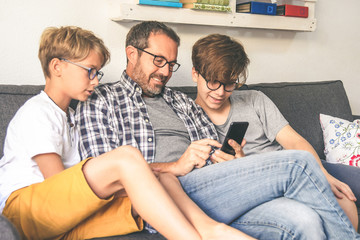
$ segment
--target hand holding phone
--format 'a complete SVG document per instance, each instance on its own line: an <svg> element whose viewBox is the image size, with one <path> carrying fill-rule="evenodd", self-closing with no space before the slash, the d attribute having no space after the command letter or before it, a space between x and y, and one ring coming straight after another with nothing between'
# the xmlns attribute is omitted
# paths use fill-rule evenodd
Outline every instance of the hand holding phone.
<svg viewBox="0 0 360 240"><path fill-rule="evenodd" d="M224 141L222 145L221 150L222 151L229 154L234 155L235 155L235 151L228 143L229 139L231 139L235 140L240 146L242 142L247 129L249 124L248 122L232 122L228 130Z"/></svg>

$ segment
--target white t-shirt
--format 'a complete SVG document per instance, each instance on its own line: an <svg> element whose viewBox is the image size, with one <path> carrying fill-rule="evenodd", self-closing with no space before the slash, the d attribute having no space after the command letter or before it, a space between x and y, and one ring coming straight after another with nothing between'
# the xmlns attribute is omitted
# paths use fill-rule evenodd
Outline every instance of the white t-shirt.
<svg viewBox="0 0 360 240"><path fill-rule="evenodd" d="M4 145L4 155L0 162L0 213L3 210L6 200L12 192L35 183L42 182L44 178L37 164L32 158L38 154L53 153L57 153L61 158L65 167L68 168L80 162L80 157L78 151L78 134L75 126L70 127L69 121L66 113L62 110L50 99L44 91L28 100L17 112L9 124ZM74 123L73 112L70 113L70 122Z"/></svg>

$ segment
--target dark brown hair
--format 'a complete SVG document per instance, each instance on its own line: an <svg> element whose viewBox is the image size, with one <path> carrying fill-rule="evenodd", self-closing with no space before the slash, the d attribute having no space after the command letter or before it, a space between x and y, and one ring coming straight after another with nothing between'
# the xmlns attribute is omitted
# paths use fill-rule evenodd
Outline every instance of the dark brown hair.
<svg viewBox="0 0 360 240"><path fill-rule="evenodd" d="M192 60L193 66L203 77L209 81L213 81L217 80L226 83L234 82L239 76L240 80L240 84L244 84L247 77L247 67L250 61L246 53L242 44L233 39L228 36L219 34L212 34L198 40L194 45L192 49Z"/></svg>
<svg viewBox="0 0 360 240"><path fill-rule="evenodd" d="M175 41L178 46L180 45L180 39L173 29L160 22L154 21L144 21L132 27L128 33L126 39L126 47L130 45L136 47L144 49L148 47L148 41L149 37L152 33L155 34L161 33L166 35L170 38Z"/></svg>

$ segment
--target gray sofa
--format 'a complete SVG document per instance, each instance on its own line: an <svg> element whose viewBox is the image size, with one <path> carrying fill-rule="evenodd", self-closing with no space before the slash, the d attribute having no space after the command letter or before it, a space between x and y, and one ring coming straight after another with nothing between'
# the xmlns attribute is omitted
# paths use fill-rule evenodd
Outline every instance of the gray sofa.
<svg viewBox="0 0 360 240"><path fill-rule="evenodd" d="M322 132L319 121L319 114L321 113L345 119L351 121L360 117L352 115L348 99L343 84L339 79L332 81L308 82L289 83L291 82L258 84L251 84L243 86L240 90L254 89L262 91L273 100L285 117L290 123L292 127L311 143L321 158L326 159L323 152L324 148ZM29 98L42 90L44 86L30 86L0 85L0 154L2 157L3 147L3 142L5 137L7 125L18 108ZM108 237L102 239L113 240L148 239L164 239L161 235L157 234L153 235L143 232L122 236ZM196 96L196 87L173 87L173 89L180 90L186 93L193 98ZM11 238L2 238L2 233L4 232L4 228L9 229L9 224L4 220L0 220L0 240L5 239L13 239ZM334 173L331 167L327 171ZM72 106L77 104L73 101ZM359 200L360 202L360 196L356 196ZM360 186L350 186L353 188Z"/></svg>

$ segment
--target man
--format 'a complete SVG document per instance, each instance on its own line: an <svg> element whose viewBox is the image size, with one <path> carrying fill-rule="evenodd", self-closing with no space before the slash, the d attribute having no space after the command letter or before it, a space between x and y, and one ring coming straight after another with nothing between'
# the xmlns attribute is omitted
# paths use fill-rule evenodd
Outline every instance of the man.
<svg viewBox="0 0 360 240"><path fill-rule="evenodd" d="M323 174L310 153L303 151L290 151L274 152L206 166L213 146L218 147L222 146L217 141L216 129L200 108L182 93L173 91L165 86L174 71L178 70L177 51L180 41L174 31L160 22L143 22L133 27L127 35L126 48L128 63L120 81L99 87L88 101L80 105L77 112L77 120L80 125L81 139L80 149L82 157L95 156L121 145L131 145L140 149L144 157L155 171L170 172L179 177L185 191L210 217L229 224L254 237L264 239L278 239L292 237L298 239L353 238L358 237L349 220L337 203Z"/></svg>

